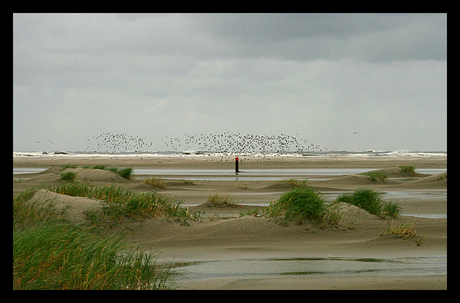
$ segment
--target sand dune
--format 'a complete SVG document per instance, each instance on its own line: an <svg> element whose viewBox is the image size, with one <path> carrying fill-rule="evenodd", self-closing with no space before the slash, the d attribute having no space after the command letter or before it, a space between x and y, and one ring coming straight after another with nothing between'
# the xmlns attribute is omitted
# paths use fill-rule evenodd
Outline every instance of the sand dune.
<svg viewBox="0 0 460 303"><path fill-rule="evenodd" d="M390 178L405 177L422 177L427 176L426 174L414 173L410 175L405 173L401 171L401 168L397 167L389 167L391 168L387 168L369 171L370 172L378 173L386 175Z"/></svg>
<svg viewBox="0 0 460 303"><path fill-rule="evenodd" d="M39 189L27 203L36 203L36 205L44 205L52 203L58 213L64 212L66 219L73 223L78 223L82 222L86 220L85 212L91 210L96 210L101 208L101 203L97 200L84 197L74 197L66 195L59 194L43 189Z"/></svg>
<svg viewBox="0 0 460 303"><path fill-rule="evenodd" d="M98 169L92 169L72 168L68 168L64 170L61 173L74 172L77 174L77 180L80 181L102 182L125 183L130 181L127 180L115 173L111 171Z"/></svg>
<svg viewBox="0 0 460 303"><path fill-rule="evenodd" d="M440 173L432 175L431 175L420 179L408 182L404 184L400 184L397 186L402 187L408 189L447 189L447 174L445 173Z"/></svg>
<svg viewBox="0 0 460 303"><path fill-rule="evenodd" d="M340 202L336 207L344 214L337 225L323 226L306 221L301 224L290 223L286 226L279 225L273 218L248 216L237 217L238 212L255 206L243 206L235 208L210 207L205 203L210 193L228 194L238 200L256 204L269 202L291 187L287 183L267 181L194 181L194 185L187 185L177 180L167 181L166 188L159 190L137 180L126 180L111 171L93 169L69 168L61 172L77 172L77 181L95 185L112 184L136 191L159 191L178 198L186 203L200 204L189 208L193 211L198 210L207 212L201 221L188 221L188 226L163 218L151 218L129 225L133 229L126 240L134 244L141 244L155 252L161 251L165 261L180 261L186 264L201 261L216 261L214 279L182 279L179 288L204 289L330 289L335 286L339 289L445 289L447 285L446 274L413 276L382 274L372 272L343 276L310 275L300 276L285 276L279 275L262 278L249 275L243 276L218 276L220 261L230 262L248 259L325 257L329 255L361 258L365 257L380 258L429 256L447 255L447 219L432 219L413 217L400 217L391 221L382 219L352 205ZM447 190L447 179L441 180L442 174L431 176L417 175L418 180L405 182L394 180L372 182L365 175L330 176L328 181L308 181L307 184L320 191L350 191L363 187L384 191L410 192L415 191L433 192L422 200L402 196L393 200L414 213L446 213L446 198L435 194ZM390 178L404 178L397 165L413 165L417 167L446 167L446 159L403 158L393 159L376 159L366 157L362 159L290 159L273 163L244 163L240 164L259 168L336 167L376 168L375 172L386 174ZM20 167L51 167L40 174L18 176L31 179L13 182L13 193L42 183L60 184L60 164L100 165L100 160L83 159L71 159L45 162L42 158L13 161ZM58 210L66 209L66 214L71 222L80 222L85 219L84 212L100 207L100 202L94 199L61 195L42 189L36 192L29 202L48 203L53 200ZM231 168L233 163L216 163L181 159L168 161L155 159L156 163L138 159L114 160L105 159L103 164L110 166L200 168ZM421 246L416 246L414 240L404 240L391 236L380 236L381 231L388 228L389 224L399 225L407 222L416 225L418 235L424 235L425 239ZM124 226L106 231L110 233L123 231ZM228 218L222 220L218 215Z"/></svg>

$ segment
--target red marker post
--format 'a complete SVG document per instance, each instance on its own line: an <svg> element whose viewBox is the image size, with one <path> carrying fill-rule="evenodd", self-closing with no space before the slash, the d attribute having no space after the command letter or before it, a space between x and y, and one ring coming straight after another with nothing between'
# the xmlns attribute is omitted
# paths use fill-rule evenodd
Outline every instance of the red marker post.
<svg viewBox="0 0 460 303"><path fill-rule="evenodd" d="M238 162L239 158L237 156L235 159L235 172L238 173L239 171Z"/></svg>

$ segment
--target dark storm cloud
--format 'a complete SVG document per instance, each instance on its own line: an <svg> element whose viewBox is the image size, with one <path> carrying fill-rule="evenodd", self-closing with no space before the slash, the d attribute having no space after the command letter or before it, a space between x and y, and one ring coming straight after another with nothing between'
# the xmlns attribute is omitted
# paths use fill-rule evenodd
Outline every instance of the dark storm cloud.
<svg viewBox="0 0 460 303"><path fill-rule="evenodd" d="M217 39L233 46L227 49L227 55L245 57L272 56L285 59L304 60L324 59L328 60L343 59L353 59L371 61L424 60L446 60L447 40L447 15L429 14L213 14L195 17L200 28Z"/></svg>

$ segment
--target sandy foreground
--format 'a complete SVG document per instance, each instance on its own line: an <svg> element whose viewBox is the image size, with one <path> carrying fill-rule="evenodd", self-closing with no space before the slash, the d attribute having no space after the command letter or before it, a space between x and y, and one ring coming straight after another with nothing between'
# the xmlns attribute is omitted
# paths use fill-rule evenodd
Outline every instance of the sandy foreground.
<svg viewBox="0 0 460 303"><path fill-rule="evenodd" d="M143 179L154 175L135 175L135 180L126 180L108 171L81 169L85 165L100 164L119 167L162 169L233 169L234 163L211 157L151 158L73 158L56 156L52 157L13 157L13 168L50 168L44 172L33 174L14 174L13 193L44 183L59 183L60 165L77 164L77 180L97 185L112 183L134 191L160 191L176 197L192 210L206 212L203 221L189 221L188 227L162 218L149 219L131 225L133 231L127 238L128 242L144 245L153 252L161 252L157 264L166 265L173 260L171 271L178 274L176 280L179 289L447 289L447 180L437 180L439 176L421 174L411 177L401 174L396 166L411 165L417 168L447 168L447 157L291 157L261 161L247 158L240 159L240 174L231 180L195 181L191 184L179 181L191 175L169 175L164 190L140 183ZM245 180L251 169L287 169L292 168L358 168L381 171L390 177L386 182L372 182L365 176L357 174L295 177L299 179L311 179L308 184L321 192L326 199L331 202L341 193L365 187L384 192L384 198L397 202L402 208L403 216L390 221L378 218L349 204L340 205L344 215L337 225L324 227L307 224L280 226L274 219L261 216L238 216L239 211L266 206L289 188L283 183L270 180ZM381 231L392 225L398 225L409 222L417 229L417 237L424 237L421 245L417 246L414 239L403 240L394 236L380 236ZM75 206L74 217L77 222L81 212L96 203L80 197L60 197L56 194L44 191L36 194L36 199L54 199ZM209 206L206 201L209 194L230 195L240 207L221 208ZM198 178L205 176L193 175Z"/></svg>

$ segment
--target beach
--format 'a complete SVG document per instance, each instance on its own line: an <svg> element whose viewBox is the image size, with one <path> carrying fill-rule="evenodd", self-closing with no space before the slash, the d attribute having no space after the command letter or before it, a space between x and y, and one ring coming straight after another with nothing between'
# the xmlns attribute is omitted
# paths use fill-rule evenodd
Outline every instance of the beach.
<svg viewBox="0 0 460 303"><path fill-rule="evenodd" d="M447 156L415 157L408 156L402 157L274 157L261 160L247 156L239 158L240 173L234 174L234 161L215 157L145 157L80 157L50 156L46 157L13 157L13 169L42 168L38 173L13 173L13 194L39 184L60 184L60 168L65 165L75 165L77 181L93 185L113 184L135 192L155 191L169 195L182 202L182 206L204 214L202 219L181 224L163 217L144 219L130 224L132 230L125 240L133 244L141 244L153 253L160 253L157 261L159 265L170 266L171 272L177 274L176 282L179 289L447 289L447 176ZM382 219L354 206L344 203L339 205L343 216L337 224L325 226L310 223L281 225L273 218L263 215L261 210L290 189L287 179L308 180L306 184L318 191L331 204L340 194L362 188L369 188L381 192L383 198L396 202L402 209L402 215L393 219ZM381 235L383 230L406 223L415 228L422 243L418 246L413 238L404 240L393 235ZM123 168L132 166L134 179L126 180L108 171L83 169L94 164ZM207 203L208 196L216 194L231 197L236 205L229 207L220 207ZM144 179L154 177L164 179L164 189L141 183ZM361 173L370 171L386 174L386 181L373 181ZM403 174L398 166L414 166L416 173L411 175ZM240 215L249 209L260 209L256 215ZM89 203L76 196L75 205Z"/></svg>

